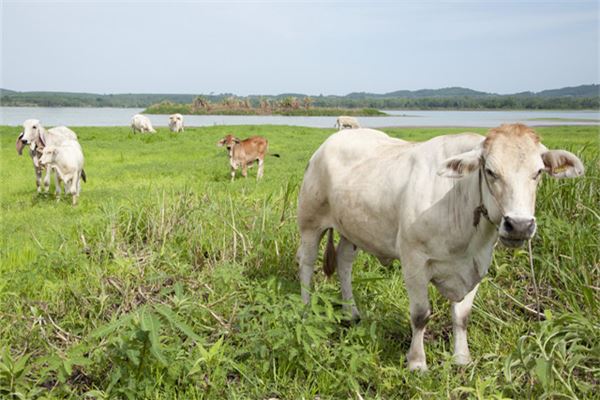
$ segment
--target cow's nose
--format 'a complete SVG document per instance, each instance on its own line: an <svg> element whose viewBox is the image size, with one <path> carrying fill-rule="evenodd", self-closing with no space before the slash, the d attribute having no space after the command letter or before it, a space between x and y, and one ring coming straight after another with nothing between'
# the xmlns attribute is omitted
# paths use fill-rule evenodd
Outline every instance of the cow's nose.
<svg viewBox="0 0 600 400"><path fill-rule="evenodd" d="M503 227L506 232L510 234L517 234L531 236L533 233L536 227L534 218L528 218L514 217L504 216Z"/></svg>

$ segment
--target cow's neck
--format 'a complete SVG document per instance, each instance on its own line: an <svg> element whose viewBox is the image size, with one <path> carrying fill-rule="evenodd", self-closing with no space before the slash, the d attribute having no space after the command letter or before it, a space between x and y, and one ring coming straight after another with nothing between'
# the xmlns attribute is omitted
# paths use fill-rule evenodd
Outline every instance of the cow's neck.
<svg viewBox="0 0 600 400"><path fill-rule="evenodd" d="M41 125L39 128L39 132L36 139L35 140L35 153L39 154L40 155L42 154L43 150L46 146L47 138L47 133L45 129Z"/></svg>
<svg viewBox="0 0 600 400"><path fill-rule="evenodd" d="M477 240L490 241L495 242L497 238L497 224L493 221L497 210L494 208L486 206L485 201L485 197L488 192L481 170L476 173L473 173L463 179L459 180L452 191L457 191L468 194L463 201L457 201L458 196L454 197L454 202L453 207L458 214L466 216L462 219L461 228L465 238L469 238L469 241Z"/></svg>

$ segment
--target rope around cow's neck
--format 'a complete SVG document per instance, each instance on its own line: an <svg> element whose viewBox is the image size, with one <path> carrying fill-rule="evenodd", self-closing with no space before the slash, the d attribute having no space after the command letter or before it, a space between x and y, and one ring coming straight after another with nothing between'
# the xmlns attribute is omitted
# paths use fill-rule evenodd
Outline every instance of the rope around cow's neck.
<svg viewBox="0 0 600 400"><path fill-rule="evenodd" d="M474 210L474 218L473 225L476 229L479 224L482 215L491 224L496 228L497 232L499 229L499 225L492 221L490 217L487 209L483 202L483 190L482 179L485 180L486 185L491 196L494 200L502 215L502 208L492 192L488 181L484 171L485 167L485 160L482 156L478 173L479 199L479 204Z"/></svg>
<svg viewBox="0 0 600 400"><path fill-rule="evenodd" d="M539 293L535 274L533 260L532 247L531 243L531 239L529 239L528 242L528 251L530 268L532 276L532 278L534 289L536 304L536 309L538 320L539 321L541 321L542 317L543 314L541 314L540 309L540 304Z"/></svg>

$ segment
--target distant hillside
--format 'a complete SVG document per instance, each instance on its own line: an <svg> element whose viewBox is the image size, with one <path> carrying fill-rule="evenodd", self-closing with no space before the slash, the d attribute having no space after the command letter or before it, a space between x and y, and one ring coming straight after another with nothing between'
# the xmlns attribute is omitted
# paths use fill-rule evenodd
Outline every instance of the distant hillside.
<svg viewBox="0 0 600 400"><path fill-rule="evenodd" d="M104 94L84 93L62 92L20 92L4 89L0 89L0 105L5 106L30 106L53 107L111 107L142 108L152 104L166 100L181 103L187 103L192 101L197 96L189 94Z"/></svg>
<svg viewBox="0 0 600 400"><path fill-rule="evenodd" d="M412 109L596 109L600 107L600 84L591 84L533 92L525 92L503 95L478 91L467 88L453 87L437 89L399 90L382 94L363 92L354 92L344 96L332 95L309 96L301 93L284 93L277 95L261 95L239 96L230 93L202 95L186 94L105 94L58 92L19 92L0 88L0 105L5 106L79 107L119 107L144 108L162 103L190 105L197 99L214 104L236 101L246 101L255 108L265 101L285 101L290 102L307 99L314 108L339 108Z"/></svg>
<svg viewBox="0 0 600 400"><path fill-rule="evenodd" d="M406 90L400 90L383 94L366 93L366 92L351 93L344 97L360 99L359 98L367 99L368 98L414 98L435 97L472 96L488 96L493 94L460 87L449 87L451 88L433 89L423 89L414 91Z"/></svg>
<svg viewBox="0 0 600 400"><path fill-rule="evenodd" d="M581 86L569 87L565 87L560 89L556 89L546 90L536 93L535 96L542 97L561 97L565 96L582 97L598 97L600 94L600 85L579 85Z"/></svg>

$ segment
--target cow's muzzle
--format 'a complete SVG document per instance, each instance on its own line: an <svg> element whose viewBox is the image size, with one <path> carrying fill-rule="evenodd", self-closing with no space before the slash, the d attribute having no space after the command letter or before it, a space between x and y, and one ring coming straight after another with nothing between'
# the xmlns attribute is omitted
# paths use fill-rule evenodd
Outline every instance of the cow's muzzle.
<svg viewBox="0 0 600 400"><path fill-rule="evenodd" d="M513 248L522 246L523 244L533 236L536 230L536 225L535 218L527 217L516 217L504 216L500 225L499 234L500 240L505 246Z"/></svg>

